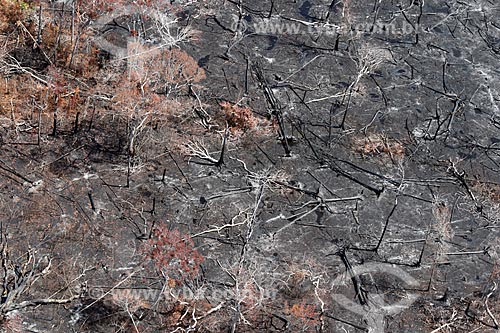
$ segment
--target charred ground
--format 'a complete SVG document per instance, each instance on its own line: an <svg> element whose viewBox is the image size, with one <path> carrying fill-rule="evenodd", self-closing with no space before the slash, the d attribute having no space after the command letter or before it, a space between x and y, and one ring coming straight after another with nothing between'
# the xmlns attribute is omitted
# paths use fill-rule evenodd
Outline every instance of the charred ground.
<svg viewBox="0 0 500 333"><path fill-rule="evenodd" d="M104 2L23 2L2 0L1 148L0 156L2 257L0 311L5 332L264 332L268 331L309 332L442 332L497 331L499 317L499 257L500 185L499 178L500 80L499 76L500 38L499 5L491 1L291 1L257 2L243 1L181 2L143 1L145 7L167 12L175 24L158 26L159 19L112 10L128 4L119 0L112 9ZM399 311L388 310L381 328L374 320L380 293L389 305L415 298ZM103 38L129 53L124 58L95 41ZM104 27L93 24L103 17L111 18ZM154 48L171 37L169 48ZM364 267L379 267L367 273L355 273ZM133 60L146 49L148 57ZM347 305L339 295L344 295L354 303Z"/></svg>

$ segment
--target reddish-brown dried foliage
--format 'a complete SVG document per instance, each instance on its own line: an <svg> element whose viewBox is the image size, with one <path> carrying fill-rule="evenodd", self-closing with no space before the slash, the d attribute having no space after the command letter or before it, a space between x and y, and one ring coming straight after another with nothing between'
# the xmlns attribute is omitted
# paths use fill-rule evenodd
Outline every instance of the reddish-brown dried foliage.
<svg viewBox="0 0 500 333"><path fill-rule="evenodd" d="M296 321L301 324L307 326L312 326L318 323L319 321L320 312L317 310L315 305L311 304L307 304L305 300L303 300L299 303L296 303L291 306L286 301L285 306L285 313L290 316L293 321Z"/></svg>
<svg viewBox="0 0 500 333"><path fill-rule="evenodd" d="M146 242L144 251L147 257L152 260L155 267L171 279L179 283L186 280L195 278L198 274L199 266L204 260L201 254L195 248L193 240L187 235L182 233L178 230L170 230L164 225L158 225L153 232L153 237Z"/></svg>
<svg viewBox="0 0 500 333"><path fill-rule="evenodd" d="M22 4L28 3L15 0L0 0L0 32L5 32L11 30L15 26L16 22L22 20L23 15Z"/></svg>
<svg viewBox="0 0 500 333"><path fill-rule="evenodd" d="M405 156L405 149L403 145L400 141L393 139L389 138L382 134L372 134L363 138L359 138L354 140L355 150L360 153L364 155L388 155L392 158L401 158Z"/></svg>
<svg viewBox="0 0 500 333"><path fill-rule="evenodd" d="M249 107L241 107L237 105L234 105L228 102L223 102L220 104L224 114L229 127L232 132L239 131L245 132L256 127L258 124L258 120L253 114Z"/></svg>
<svg viewBox="0 0 500 333"><path fill-rule="evenodd" d="M157 64L159 66L163 65L164 70L164 74L168 82L173 83L195 83L199 82L205 78L205 73L203 69L199 67L196 60L183 50L173 48L175 49L164 51L161 63Z"/></svg>

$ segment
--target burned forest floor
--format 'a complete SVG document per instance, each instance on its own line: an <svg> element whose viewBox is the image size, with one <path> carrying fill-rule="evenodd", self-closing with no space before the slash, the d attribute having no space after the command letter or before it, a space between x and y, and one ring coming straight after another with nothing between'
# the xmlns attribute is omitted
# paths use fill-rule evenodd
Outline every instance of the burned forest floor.
<svg viewBox="0 0 500 333"><path fill-rule="evenodd" d="M0 0L0 326L1 332L420 332L498 332L500 325L500 4L495 0L448 1L428 0L182 1L144 0L32 1Z"/></svg>

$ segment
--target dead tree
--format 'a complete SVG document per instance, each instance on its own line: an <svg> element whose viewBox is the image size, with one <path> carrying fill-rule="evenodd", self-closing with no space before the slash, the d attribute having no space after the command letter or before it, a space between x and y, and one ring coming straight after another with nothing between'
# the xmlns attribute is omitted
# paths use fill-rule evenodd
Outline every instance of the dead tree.
<svg viewBox="0 0 500 333"><path fill-rule="evenodd" d="M267 101L271 115L274 116L277 123L279 127L279 134L281 143L285 151L285 155L290 158L291 152L289 146L284 123L283 118L282 107L279 101L275 96L264 75L260 64L254 64L252 67L258 81L263 91Z"/></svg>

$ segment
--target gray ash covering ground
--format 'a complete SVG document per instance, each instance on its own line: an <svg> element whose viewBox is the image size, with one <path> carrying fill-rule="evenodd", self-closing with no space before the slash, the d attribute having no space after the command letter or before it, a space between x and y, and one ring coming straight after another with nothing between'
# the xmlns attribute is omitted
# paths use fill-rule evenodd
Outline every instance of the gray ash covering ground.
<svg viewBox="0 0 500 333"><path fill-rule="evenodd" d="M400 302L412 294L416 301L386 317L382 327L385 332L497 332L500 318L499 280L500 246L500 5L494 1L275 1L214 1L186 11L182 18L199 32L197 40L183 46L205 70L206 78L197 92L209 115L217 119L221 100L249 107L257 118L276 123L272 134L229 137L222 166L205 165L165 153L166 142L144 144L150 150L141 157L144 167L131 174L129 188L109 186L125 183L127 161L119 147L125 138L94 135L57 143L65 153L82 145L90 162L81 163L78 150L44 169L41 177L53 179L42 185L56 192L64 214L55 207L49 209L59 230L67 228L72 235L50 249L56 257L88 263L87 287L109 286L123 277L121 269L139 264L137 250L153 222L165 221L191 235L204 259L202 276L190 287L211 290L229 290L244 278L273 296L257 319L250 326L231 312L238 303L225 294L227 310L218 323L198 331L274 332L359 332L376 330L371 316L377 307L373 295L383 294L388 305ZM122 332L112 326L129 318L108 297L98 300L99 311L91 312L88 299L69 310L56 309L52 315L61 319L52 332ZM314 305L317 317L305 322L295 322L285 304L300 304L301 300ZM31 174L29 149L23 146L24 155L9 147L1 152L3 160L15 157L19 174ZM218 157L224 128L218 128L205 141L214 157ZM340 293L364 308L360 315L334 299ZM157 322L150 307L134 317L138 322ZM374 265L388 270L357 275L349 270L350 264L355 270ZM50 327L36 310L26 319L40 327ZM55 161L61 154L47 149L38 162ZM145 274L135 284L158 288ZM75 325L70 319L70 312L80 313ZM333 282L344 273L345 286ZM401 271L419 283L411 286ZM16 206L29 205L30 196ZM73 220L75 208L82 220ZM9 224L20 223L11 215Z"/></svg>

